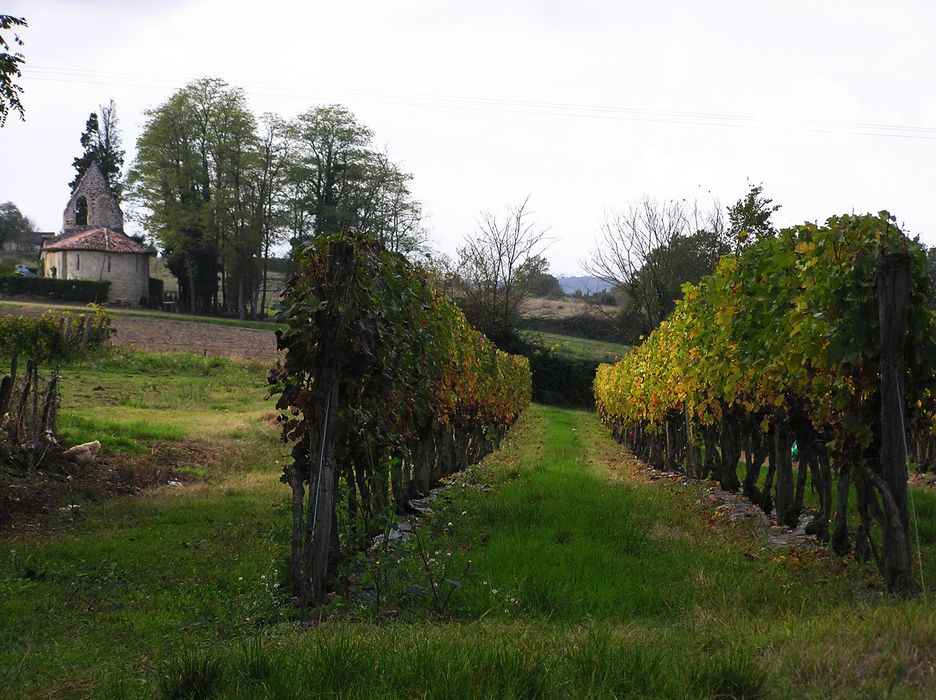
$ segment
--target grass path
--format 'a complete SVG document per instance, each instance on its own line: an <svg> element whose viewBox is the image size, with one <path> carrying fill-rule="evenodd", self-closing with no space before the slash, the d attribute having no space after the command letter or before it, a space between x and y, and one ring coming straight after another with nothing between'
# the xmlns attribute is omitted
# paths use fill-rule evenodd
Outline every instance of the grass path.
<svg viewBox="0 0 936 700"><path fill-rule="evenodd" d="M579 698L610 697L928 697L935 689L936 615L926 602L897 603L878 592L869 568L823 555L777 556L748 525L715 523L692 490L644 483L633 476L630 459L602 431L593 413L532 406L499 451L458 479L433 502L433 514L420 521L420 542L434 559L429 567L420 566L414 539L393 552L395 564L386 584L392 600L377 611L361 588L342 593L310 619L283 605L278 584L290 537L286 497L275 461L283 451L266 430L236 438L250 443L233 473L194 487L161 490L88 508L78 521L61 526L53 535L3 543L0 583L0 697L152 696L283 697ZM424 592L429 574L458 571L472 561L443 615L433 614Z"/></svg>

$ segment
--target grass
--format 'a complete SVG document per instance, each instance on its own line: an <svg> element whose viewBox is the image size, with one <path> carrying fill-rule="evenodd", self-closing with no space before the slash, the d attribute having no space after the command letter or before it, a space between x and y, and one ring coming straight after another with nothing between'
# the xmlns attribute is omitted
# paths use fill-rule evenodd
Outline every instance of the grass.
<svg viewBox="0 0 936 700"><path fill-rule="evenodd" d="M122 316L151 319L160 319L178 321L185 321L232 327L237 327L264 330L274 330L285 327L270 321L255 321L216 316L206 316L190 314L168 312L138 308L115 308L108 308L109 313L118 317ZM87 312L87 307L79 304L66 302L41 302L0 300L0 313L40 313L48 309L55 311L70 311L76 313Z"/></svg>
<svg viewBox="0 0 936 700"><path fill-rule="evenodd" d="M122 422L98 418L90 418L78 413L65 411L59 415L59 435L68 444L73 445L98 440L104 448L116 453L141 453L146 451L145 441L162 440L180 440L186 436L186 431L178 426L156 421L135 420Z"/></svg>
<svg viewBox="0 0 936 700"><path fill-rule="evenodd" d="M626 354L631 348L627 345L603 341L580 338L539 331L523 331L523 335L533 341L538 342L549 347L555 346L558 353L580 358L605 362L615 362Z"/></svg>
<svg viewBox="0 0 936 700"><path fill-rule="evenodd" d="M420 521L417 537L389 551L383 603L375 605L367 556L345 562L333 602L311 614L295 610L283 593L289 542L288 490L277 481L286 450L264 413L262 368L196 358L128 353L64 369L62 376L82 378L65 392L73 414L130 425L138 421L183 428L183 442L195 435L216 442L230 469L189 487L154 489L138 497L86 504L77 517L45 534L2 541L0 564L0 695L12 697L418 697L422 698L809 697L927 697L936 692L936 614L928 598L901 602L886 596L872 567L819 552L774 552L750 524L719 522L699 499L700 488L665 481L646 483L634 475L634 463L603 433L593 413L532 406L498 452L451 482ZM932 492L915 492L927 589L936 587L935 502ZM441 611L426 593L433 581L451 598ZM193 467L210 475L217 464Z"/></svg>

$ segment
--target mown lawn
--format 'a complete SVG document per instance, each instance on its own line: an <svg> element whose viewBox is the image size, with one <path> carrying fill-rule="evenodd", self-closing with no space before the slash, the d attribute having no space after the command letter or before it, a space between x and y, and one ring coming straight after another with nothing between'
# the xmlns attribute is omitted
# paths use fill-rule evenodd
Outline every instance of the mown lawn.
<svg viewBox="0 0 936 700"><path fill-rule="evenodd" d="M142 495L86 506L41 534L2 540L0 582L0 697L402 697L453 698L730 697L932 697L936 692L936 617L927 598L903 603L886 596L872 567L818 552L777 552L766 548L764 534L741 522L723 523L698 501L702 486L643 481L622 449L605 436L592 413L531 406L499 451L441 491L411 539L344 562L331 604L307 614L292 607L284 592L289 530L286 487L277 482L285 449L266 415L262 368L188 357L124 355L107 365L67 367L63 375L81 377L62 411L69 429L120 433L124 423L144 450L151 440L213 440L228 463L207 465L207 478L182 488L159 487ZM936 586L936 545L927 536L922 553L927 589ZM917 511L936 518L932 493L917 492ZM159 437L138 433L147 424L159 425Z"/></svg>

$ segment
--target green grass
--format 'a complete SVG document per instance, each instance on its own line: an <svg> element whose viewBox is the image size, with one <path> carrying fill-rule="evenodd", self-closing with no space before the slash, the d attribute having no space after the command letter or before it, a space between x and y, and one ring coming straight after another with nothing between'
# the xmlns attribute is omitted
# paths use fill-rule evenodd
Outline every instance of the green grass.
<svg viewBox="0 0 936 700"><path fill-rule="evenodd" d="M928 598L903 602L887 597L873 568L821 552L775 553L750 524L716 522L698 487L638 480L621 448L605 436L593 413L531 406L498 453L453 480L419 524L419 537L388 551L384 597L379 609L371 594L373 557L345 561L332 603L309 614L293 609L284 593L290 532L287 490L277 479L287 450L264 415L263 368L196 358L126 353L63 369L64 381L78 373L83 390L70 396L66 410L99 423L158 424L155 433L180 429L185 437L133 438L187 440L197 434L218 444L230 469L192 487L152 490L138 497L84 504L78 515L44 535L20 536L0 543L0 697L72 697L612 698L623 697L928 697L936 693L936 614ZM936 499L930 491L915 494L927 588L936 587ZM441 611L426 593L434 581L450 599ZM422 565L417 547L422 546L430 561ZM211 474L212 464L191 467Z"/></svg>
<svg viewBox="0 0 936 700"><path fill-rule="evenodd" d="M181 440L188 433L182 427L151 420L117 421L100 418L90 418L80 414L64 410L59 417L59 435L68 444L73 445L97 440L101 442L102 447L116 453L140 453L146 451L146 442L157 440Z"/></svg>
<svg viewBox="0 0 936 700"><path fill-rule="evenodd" d="M285 326L268 321L256 321L214 316L206 316L190 314L166 312L139 308L119 308L115 307L107 309L111 314L118 317L123 316L140 318L185 321L232 327L236 327L265 330L276 330ZM86 312L88 307L75 303L36 302L0 300L0 313L35 313L50 309L54 311L69 311L77 313Z"/></svg>
<svg viewBox="0 0 936 700"><path fill-rule="evenodd" d="M630 346L605 341L593 340L538 331L523 331L522 334L529 339L549 347L555 347L556 352L574 357L605 362L613 362L621 358L630 350Z"/></svg>

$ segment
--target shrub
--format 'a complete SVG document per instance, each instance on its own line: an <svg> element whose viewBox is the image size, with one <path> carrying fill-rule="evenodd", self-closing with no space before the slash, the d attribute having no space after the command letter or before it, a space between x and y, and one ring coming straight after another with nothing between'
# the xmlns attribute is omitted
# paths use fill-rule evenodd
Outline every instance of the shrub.
<svg viewBox="0 0 936 700"><path fill-rule="evenodd" d="M82 280L69 280L45 277L29 277L14 275L2 275L0 279L0 294L11 295L25 295L40 296L48 298L85 303L91 302L102 303L107 302L110 281Z"/></svg>
<svg viewBox="0 0 936 700"><path fill-rule="evenodd" d="M57 322L50 314L38 318L21 316L0 316L0 351L4 354L20 353L25 357L41 361L61 355L65 352L66 346Z"/></svg>
<svg viewBox="0 0 936 700"><path fill-rule="evenodd" d="M164 290L164 281L159 278L154 278L149 278L148 299L148 304L152 307L158 307L163 300Z"/></svg>

